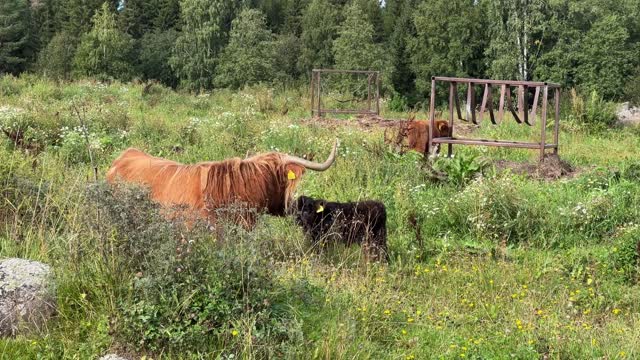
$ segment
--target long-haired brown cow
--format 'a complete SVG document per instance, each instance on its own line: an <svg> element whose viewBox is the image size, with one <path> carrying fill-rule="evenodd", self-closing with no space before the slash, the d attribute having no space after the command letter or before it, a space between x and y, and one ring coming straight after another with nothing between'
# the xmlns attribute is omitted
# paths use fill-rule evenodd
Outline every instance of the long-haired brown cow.
<svg viewBox="0 0 640 360"><path fill-rule="evenodd" d="M215 224L218 210L235 205L239 206L243 209L242 216L236 216L233 220L250 229L255 223L255 211L265 211L270 214L280 216L284 215L292 199L292 195L306 169L321 171L327 170L335 161L338 143L337 139L328 158L324 163L318 163L286 154L275 152L260 154L245 159L235 158L220 161L202 162L191 165L185 165L170 160L154 157L134 148L127 149L114 161L106 176L108 182L113 183L119 181L141 184L150 188L150 194L153 200L166 207L181 206L196 213L208 220L211 224Z"/></svg>
<svg viewBox="0 0 640 360"><path fill-rule="evenodd" d="M428 141L428 132L430 128L430 122L427 120L415 120L411 117L405 126L405 135L407 138L409 148L425 155L425 156L429 154ZM434 138L439 137L446 137L451 136L451 130L448 122L443 120L436 120L433 135Z"/></svg>

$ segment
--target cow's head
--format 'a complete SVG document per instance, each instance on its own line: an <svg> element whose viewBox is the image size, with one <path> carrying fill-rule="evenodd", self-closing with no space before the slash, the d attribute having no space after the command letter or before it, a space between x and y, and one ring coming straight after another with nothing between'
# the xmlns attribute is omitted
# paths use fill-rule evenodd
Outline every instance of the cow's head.
<svg viewBox="0 0 640 360"><path fill-rule="evenodd" d="M306 227L312 227L318 218L323 216L325 211L325 201L319 199L317 200L307 196L298 197L294 208L294 212L296 223L301 226Z"/></svg>

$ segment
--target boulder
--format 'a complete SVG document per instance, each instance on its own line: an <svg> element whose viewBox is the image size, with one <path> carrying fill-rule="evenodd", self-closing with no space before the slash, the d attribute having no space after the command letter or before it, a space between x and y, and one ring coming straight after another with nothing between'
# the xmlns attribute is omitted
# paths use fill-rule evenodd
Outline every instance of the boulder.
<svg viewBox="0 0 640 360"><path fill-rule="evenodd" d="M640 126L640 107L631 106L627 101L619 106L617 110L617 114L618 120L620 124L625 125Z"/></svg>
<svg viewBox="0 0 640 360"><path fill-rule="evenodd" d="M55 285L53 281L52 271L48 265L36 261L14 258L0 260L0 337L13 336L41 330L47 321L55 312Z"/></svg>

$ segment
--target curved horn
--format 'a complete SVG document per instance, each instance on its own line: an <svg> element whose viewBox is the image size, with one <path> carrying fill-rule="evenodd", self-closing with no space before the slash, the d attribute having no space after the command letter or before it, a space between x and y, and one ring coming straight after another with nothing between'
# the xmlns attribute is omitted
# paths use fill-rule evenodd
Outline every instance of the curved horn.
<svg viewBox="0 0 640 360"><path fill-rule="evenodd" d="M297 164L305 167L305 168L317 171L324 171L328 169L332 165L335 160L339 143L339 139L336 139L332 150L329 156L325 162L319 163L311 161L294 156L290 155L286 155L284 159L285 162L289 162Z"/></svg>

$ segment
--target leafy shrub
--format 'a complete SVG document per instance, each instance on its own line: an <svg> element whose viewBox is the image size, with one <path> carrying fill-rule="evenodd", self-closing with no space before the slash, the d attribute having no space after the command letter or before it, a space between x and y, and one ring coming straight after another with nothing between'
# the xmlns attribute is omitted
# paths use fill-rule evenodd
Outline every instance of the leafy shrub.
<svg viewBox="0 0 640 360"><path fill-rule="evenodd" d="M406 97L402 95L398 94L394 94L388 102L387 105L388 110L398 112L403 112L407 111L408 107L408 101Z"/></svg>
<svg viewBox="0 0 640 360"><path fill-rule="evenodd" d="M437 171L445 173L449 182L450 182L457 186L461 186L467 183L477 175L483 171L488 165L486 161L475 156L461 153L450 158L444 157L437 157L433 164L433 168Z"/></svg>
<svg viewBox="0 0 640 360"><path fill-rule="evenodd" d="M575 89L571 89L571 102L572 110L570 118L573 122L583 126L588 127L588 129L595 130L615 124L617 119L615 105L614 103L604 100L595 90L591 92L590 97L586 100L575 91Z"/></svg>
<svg viewBox="0 0 640 360"><path fill-rule="evenodd" d="M113 269L115 276L129 283L128 293L119 299L120 321L117 326L120 335L141 349L157 352L175 352L182 353L210 351L218 344L239 351L244 325L251 324L252 341L259 348L271 349L287 340L290 333L287 325L291 321L282 291L272 279L272 260L268 244L261 242L258 231L250 233L231 224L219 225L219 237L215 240L207 228L198 223L188 231L181 223L181 216L177 216L175 222L168 221L161 215L157 205L149 200L147 191L135 187L117 186L114 190L102 183L89 188L88 197L100 212L99 225L95 216L89 217L89 226L98 229L102 241L108 242L109 246L104 246L106 259L117 264ZM271 346L260 346L267 343Z"/></svg>

